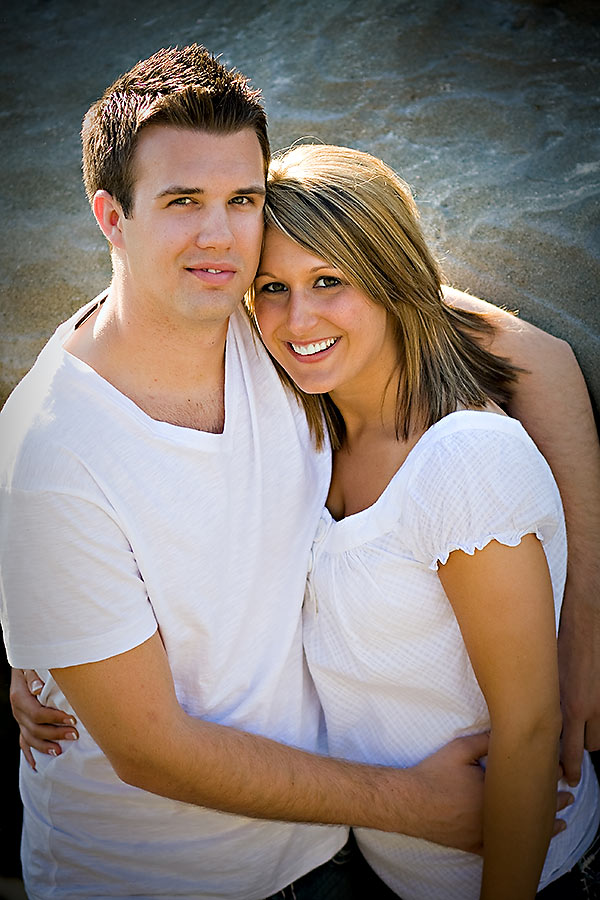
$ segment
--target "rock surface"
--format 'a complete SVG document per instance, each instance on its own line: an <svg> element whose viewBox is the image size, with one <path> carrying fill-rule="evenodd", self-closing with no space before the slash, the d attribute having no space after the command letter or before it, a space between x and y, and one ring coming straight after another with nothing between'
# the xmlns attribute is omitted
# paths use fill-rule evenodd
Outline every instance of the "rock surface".
<svg viewBox="0 0 600 900"><path fill-rule="evenodd" d="M72 0L27 0L2 15L5 34L0 58L3 159L1 193L0 403L23 374L56 324L109 282L110 268L107 249L89 211L80 179L79 126L85 110L120 72L160 47L199 41L249 76L264 92L274 149L286 146L303 135L366 149L387 160L414 188L426 230L450 282L504 306L572 343L597 403L600 399L600 309L595 298L600 275L600 13L596 2L537 3L469 0L384 0L287 3L283 0L210 0L201 4L183 0L118 0L92 6Z"/></svg>

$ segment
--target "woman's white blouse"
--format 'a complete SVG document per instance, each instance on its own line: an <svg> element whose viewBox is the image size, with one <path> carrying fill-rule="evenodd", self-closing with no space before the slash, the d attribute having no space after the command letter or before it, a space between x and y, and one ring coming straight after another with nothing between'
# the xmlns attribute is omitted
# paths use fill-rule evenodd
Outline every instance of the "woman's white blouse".
<svg viewBox="0 0 600 900"><path fill-rule="evenodd" d="M454 614L438 579L437 568L457 548L471 554L493 540L516 547L525 533L534 533L542 541L552 579L557 624L566 576L566 536L560 496L549 467L521 425L513 419L492 413L466 410L453 413L432 426L419 441L373 506L336 523L325 509L316 533L304 607L304 642L309 665L324 709L331 755L349 759L392 766L412 766L454 738L489 728L487 707L476 680ZM467 900L478 897L482 861L477 857L417 839L357 828L357 840L370 865L406 900ZM552 842L540 885L567 871L592 839L598 820L598 787L587 759L576 803L567 811L568 829Z"/></svg>

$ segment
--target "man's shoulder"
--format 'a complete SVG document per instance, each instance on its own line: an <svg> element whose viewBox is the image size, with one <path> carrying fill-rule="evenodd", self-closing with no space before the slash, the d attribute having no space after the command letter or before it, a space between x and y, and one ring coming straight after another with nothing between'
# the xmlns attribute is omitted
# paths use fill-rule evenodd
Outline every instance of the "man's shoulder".
<svg viewBox="0 0 600 900"><path fill-rule="evenodd" d="M33 470L35 466L42 469L56 453L58 448L69 443L69 433L76 433L81 424L81 411L86 401L82 399L82 373L74 360L63 348L63 343L77 317L85 311L86 306L60 325L44 347L30 370L12 392L0 414L0 472L3 483L8 479L13 482L23 467Z"/></svg>
<svg viewBox="0 0 600 900"><path fill-rule="evenodd" d="M78 322L85 320L91 308L93 310L97 304L97 297L75 311L65 320L58 324L54 332L48 339L31 368L13 390L2 410L2 416L11 415L16 407L23 413L25 409L34 408L38 403L44 405L48 403L52 395L55 377L63 362L66 355L64 345L66 339Z"/></svg>

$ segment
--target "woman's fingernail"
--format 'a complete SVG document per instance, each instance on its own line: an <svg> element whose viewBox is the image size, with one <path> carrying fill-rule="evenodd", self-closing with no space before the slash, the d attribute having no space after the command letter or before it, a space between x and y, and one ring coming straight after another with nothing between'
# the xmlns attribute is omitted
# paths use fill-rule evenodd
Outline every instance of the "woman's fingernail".
<svg viewBox="0 0 600 900"><path fill-rule="evenodd" d="M63 720L63 724L69 726L75 726L76 724L76 720L72 717L68 717Z"/></svg>
<svg viewBox="0 0 600 900"><path fill-rule="evenodd" d="M31 685L29 690L33 693L37 693L41 691L44 685L42 681L38 680L34 680Z"/></svg>
<svg viewBox="0 0 600 900"><path fill-rule="evenodd" d="M78 739L78 735L74 732L70 732L65 734L65 739L70 741L74 741Z"/></svg>
<svg viewBox="0 0 600 900"><path fill-rule="evenodd" d="M58 757L60 754L60 752L54 748L53 748L48 751L48 754L54 757Z"/></svg>

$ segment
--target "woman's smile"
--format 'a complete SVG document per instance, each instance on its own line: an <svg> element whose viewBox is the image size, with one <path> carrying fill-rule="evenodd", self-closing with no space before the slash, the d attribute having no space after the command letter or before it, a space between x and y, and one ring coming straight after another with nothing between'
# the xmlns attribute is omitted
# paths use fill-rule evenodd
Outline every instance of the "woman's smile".
<svg viewBox="0 0 600 900"><path fill-rule="evenodd" d="M322 354L336 344L339 339L338 337L331 337L325 339L303 344L291 341L288 343L293 352L298 355L305 358L309 357L322 356Z"/></svg>

